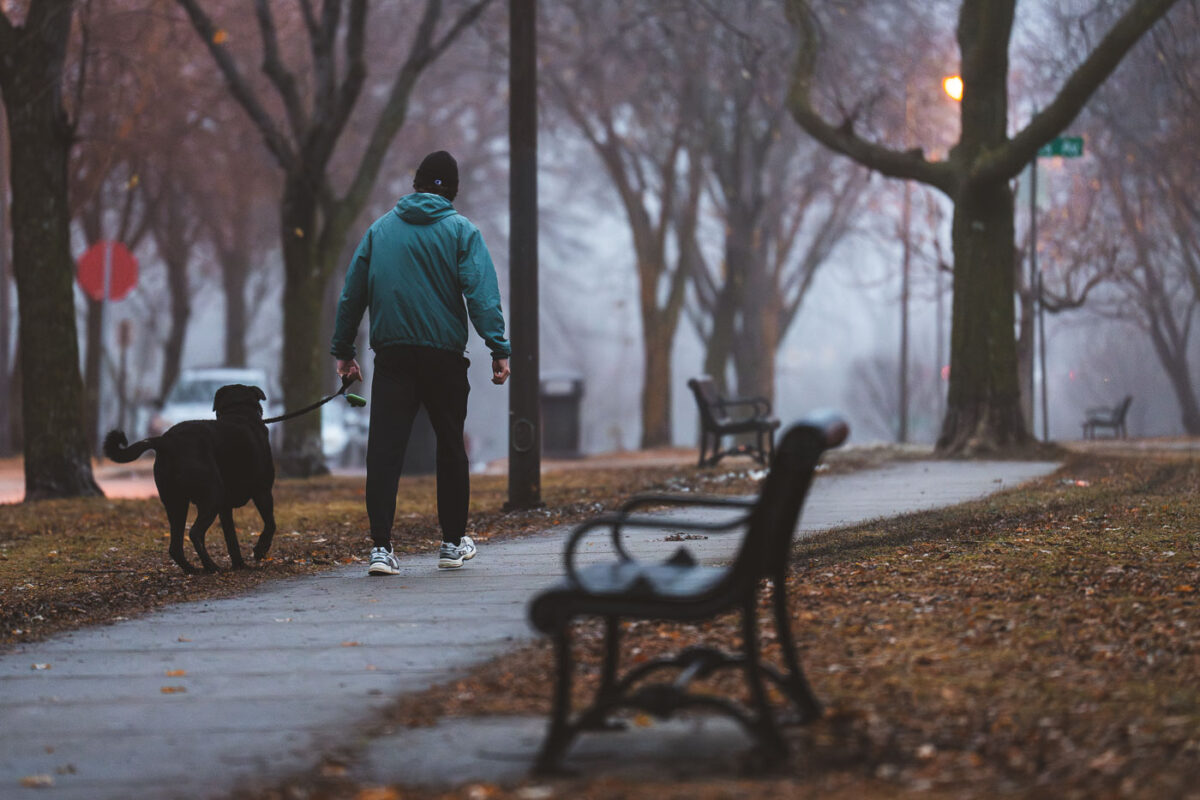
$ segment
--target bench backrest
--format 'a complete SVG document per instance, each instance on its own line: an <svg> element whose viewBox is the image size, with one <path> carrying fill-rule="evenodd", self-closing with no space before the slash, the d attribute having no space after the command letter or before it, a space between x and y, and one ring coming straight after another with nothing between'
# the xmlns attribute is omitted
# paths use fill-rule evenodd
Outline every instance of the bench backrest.
<svg viewBox="0 0 1200 800"><path fill-rule="evenodd" d="M763 482L758 501L753 509L743 543L734 563L730 578L735 585L755 584L762 577L781 576L787 565L794 532L798 524L801 510L821 456L825 451L841 444L849 433L848 425L835 414L827 413L812 417L794 425L787 430L776 448L770 470Z"/></svg>
<svg viewBox="0 0 1200 800"><path fill-rule="evenodd" d="M1132 395L1126 395L1114 411L1113 416L1113 423L1119 425L1123 424L1133 398Z"/></svg>
<svg viewBox="0 0 1200 800"><path fill-rule="evenodd" d="M725 412L713 379L706 375L688 380L688 385L696 399L698 408L703 424L707 428L712 428L728 420L728 416Z"/></svg>

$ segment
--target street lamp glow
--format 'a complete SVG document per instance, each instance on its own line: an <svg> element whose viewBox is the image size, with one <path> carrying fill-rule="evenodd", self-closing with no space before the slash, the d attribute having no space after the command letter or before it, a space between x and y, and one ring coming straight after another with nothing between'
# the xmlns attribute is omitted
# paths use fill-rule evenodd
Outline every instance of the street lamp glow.
<svg viewBox="0 0 1200 800"><path fill-rule="evenodd" d="M942 85L944 90L950 97L956 101L961 101L963 96L963 82L961 77L957 75L953 75L943 79Z"/></svg>

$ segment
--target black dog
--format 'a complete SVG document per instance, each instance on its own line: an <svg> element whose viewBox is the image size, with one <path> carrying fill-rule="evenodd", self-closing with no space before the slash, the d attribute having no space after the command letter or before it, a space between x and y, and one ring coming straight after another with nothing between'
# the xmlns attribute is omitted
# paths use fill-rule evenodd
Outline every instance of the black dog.
<svg viewBox="0 0 1200 800"><path fill-rule="evenodd" d="M206 572L215 572L218 568L205 549L205 536L214 519L219 516L233 568L246 567L237 542L232 510L253 501L264 522L263 530L254 549L254 557L261 560L269 551L276 528L272 494L275 472L269 440L260 402L266 398L260 387L237 384L221 387L215 394L213 407L218 419L185 421L173 426L162 435L128 445L124 432L112 429L105 438L104 454L116 463L129 463L148 450L155 449L154 479L170 525L170 557L188 574L196 571L184 555L183 536L190 502L198 508L189 536Z"/></svg>

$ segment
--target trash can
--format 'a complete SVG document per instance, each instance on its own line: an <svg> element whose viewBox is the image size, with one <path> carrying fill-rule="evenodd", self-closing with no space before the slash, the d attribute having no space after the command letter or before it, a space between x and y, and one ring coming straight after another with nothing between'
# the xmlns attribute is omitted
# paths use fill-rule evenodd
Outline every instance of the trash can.
<svg viewBox="0 0 1200 800"><path fill-rule="evenodd" d="M544 373L540 383L540 398L542 425L542 452L545 457L564 459L581 458L580 443L580 409L583 392L583 380L581 374L573 372Z"/></svg>

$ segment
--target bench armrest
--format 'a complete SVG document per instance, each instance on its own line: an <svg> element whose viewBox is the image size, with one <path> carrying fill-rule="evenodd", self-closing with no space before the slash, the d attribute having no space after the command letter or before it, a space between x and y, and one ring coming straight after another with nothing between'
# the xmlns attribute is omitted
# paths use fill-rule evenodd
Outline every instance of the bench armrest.
<svg viewBox="0 0 1200 800"><path fill-rule="evenodd" d="M622 545L620 533L622 527L637 528L661 528L665 527L714 533L725 532L744 527L748 523L749 515L741 515L733 519L722 522L710 523L687 520L666 520L658 516L644 515L634 516L627 513L618 512L599 516L580 524L573 530L565 548L564 561L568 579L574 583L578 583L578 574L575 564L575 553L578 543L589 533L598 528L610 528L614 548L622 561L631 561L635 560ZM729 503L727 507L745 507Z"/></svg>
<svg viewBox="0 0 1200 800"><path fill-rule="evenodd" d="M719 401L722 408L727 409L731 407L746 406L754 406L753 415L756 418L765 417L771 415L771 403L767 398L760 396L751 397L723 399Z"/></svg>

